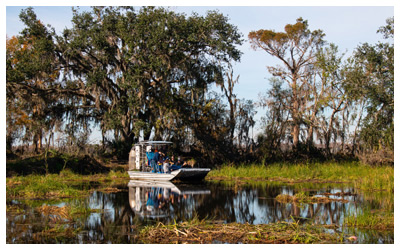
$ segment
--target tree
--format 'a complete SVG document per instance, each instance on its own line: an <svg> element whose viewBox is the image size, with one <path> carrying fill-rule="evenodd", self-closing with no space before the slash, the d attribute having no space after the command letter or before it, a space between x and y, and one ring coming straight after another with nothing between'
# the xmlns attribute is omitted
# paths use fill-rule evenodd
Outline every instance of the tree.
<svg viewBox="0 0 400 250"><path fill-rule="evenodd" d="M316 53L324 43L323 39L324 33L320 30L310 31L308 27L308 22L299 17L293 25L289 24L285 26L285 32L276 32L272 30L263 30L253 31L249 33L248 37L254 49L261 49L280 60L284 66L267 67L268 71L275 77L277 77L287 83L289 90L288 96L286 97L288 106L282 108L288 109L290 113L291 132L294 148L298 146L300 139L300 132L301 126L304 122L304 114L306 110L309 88L310 79L313 75L313 65L316 60Z"/></svg>
<svg viewBox="0 0 400 250"><path fill-rule="evenodd" d="M394 113L394 44L391 42L384 43L380 42L375 45L364 44L359 46L354 53L353 57L346 76L347 82L347 94L354 100L362 98L366 101L366 113L362 120L362 128L360 132L360 137L363 149L375 151L382 149L392 152L394 151L394 121L393 117ZM394 35L394 18L388 18L386 26L380 28L378 32L383 33L385 39L392 39Z"/></svg>
<svg viewBox="0 0 400 250"><path fill-rule="evenodd" d="M247 153L251 151L251 147L254 143L253 138L250 134L250 129L252 130L256 123L253 118L256 113L254 104L252 100L242 99L238 101L238 106L235 114L237 126L237 145L242 151Z"/></svg>
<svg viewBox="0 0 400 250"><path fill-rule="evenodd" d="M330 145L332 137L333 135L335 143L340 136L342 145L345 143L345 125L341 126L338 114L346 110L350 103L345 91L344 70L344 65L342 62L343 54L339 55L337 46L331 43L329 46L320 50L317 54L317 60L315 64L318 84L314 84L312 90L312 94L314 101L314 107L309 121L313 125L309 127L320 129L318 133L323 140L325 145L325 151L327 155L331 155ZM308 134L312 136L314 134L310 133Z"/></svg>
<svg viewBox="0 0 400 250"><path fill-rule="evenodd" d="M233 148L234 135L236 124L236 120L237 112L236 112L238 105L238 100L236 96L236 94L234 94L234 88L235 84L238 84L239 76L238 76L234 80L233 74L233 70L231 66L229 66L229 71L225 73L226 79L226 80L219 84L220 88L228 103L229 107L229 116L228 120L229 134L229 144Z"/></svg>
<svg viewBox="0 0 400 250"><path fill-rule="evenodd" d="M7 131L17 130L26 130L23 133L26 140L32 139L35 145L35 150L38 151L42 148L42 140L46 133L53 130L53 128L60 119L60 114L59 109L60 99L49 90L57 85L59 73L54 47L53 38L54 32L46 28L36 16L31 7L21 12L20 17L27 27L22 31L20 36L7 39L7 56L6 60L7 70L7 81L6 85L7 95L7 122L8 126ZM10 133L7 132L7 137L10 138ZM9 140L8 144L13 143Z"/></svg>
<svg viewBox="0 0 400 250"><path fill-rule="evenodd" d="M128 7L94 7L91 12L79 12L74 9L73 28L64 30L62 37L58 37L59 48L66 70L64 74L69 94L75 97L74 105L92 117L100 124L103 131L113 130L116 138L129 148L133 141L137 140L142 132L146 140L153 131L155 140L162 138L166 131L181 131L199 121L199 117L192 114L201 114L206 103L205 94L210 83L221 82L224 69L223 64L240 59L240 51L234 47L242 42L236 27L228 23L227 18L216 12L209 12L205 18L195 14L189 17L161 8L145 7L137 11Z"/></svg>
<svg viewBox="0 0 400 250"><path fill-rule="evenodd" d="M277 78L272 78L270 81L272 85L271 89L267 91L266 95L260 97L260 106L268 109L265 117L263 117L263 124L264 132L258 136L257 140L262 154L264 158L274 158L282 153L282 143L287 141L288 130L290 131L289 117L290 117L289 111L285 107L289 106L288 100L286 98L289 94L289 90L282 89L283 81Z"/></svg>

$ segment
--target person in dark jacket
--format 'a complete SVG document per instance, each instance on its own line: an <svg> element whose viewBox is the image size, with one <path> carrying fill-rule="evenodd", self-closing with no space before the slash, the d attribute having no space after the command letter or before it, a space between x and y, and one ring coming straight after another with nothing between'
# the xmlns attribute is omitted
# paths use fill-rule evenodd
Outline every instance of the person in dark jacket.
<svg viewBox="0 0 400 250"><path fill-rule="evenodd" d="M157 164L159 160L159 155L157 151L156 153L152 147L150 152L146 152L147 158L148 158L148 162L149 166L153 169L152 172L154 173L158 172L157 168Z"/></svg>
<svg viewBox="0 0 400 250"><path fill-rule="evenodd" d="M175 157L173 155L171 158L171 165L169 169L171 171L177 170L181 168L183 164L183 162L181 160L179 156L177 161L176 159L175 161Z"/></svg>

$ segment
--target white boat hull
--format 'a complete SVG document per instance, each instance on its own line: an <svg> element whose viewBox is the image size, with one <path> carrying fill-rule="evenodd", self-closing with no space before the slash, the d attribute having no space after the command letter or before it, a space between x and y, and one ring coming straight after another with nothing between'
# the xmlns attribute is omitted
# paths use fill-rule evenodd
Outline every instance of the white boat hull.
<svg viewBox="0 0 400 250"><path fill-rule="evenodd" d="M211 169L201 168L181 168L183 169L175 170L168 174L169 173L158 173L146 172L132 171L128 171L128 173L131 179L147 180L164 181L170 181L175 179L186 180L199 180L204 179L210 170Z"/></svg>

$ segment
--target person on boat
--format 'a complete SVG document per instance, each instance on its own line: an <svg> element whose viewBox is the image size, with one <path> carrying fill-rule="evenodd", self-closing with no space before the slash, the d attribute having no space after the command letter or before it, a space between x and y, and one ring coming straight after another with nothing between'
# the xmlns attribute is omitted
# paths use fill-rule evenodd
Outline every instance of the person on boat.
<svg viewBox="0 0 400 250"><path fill-rule="evenodd" d="M157 163L158 172L161 173L166 172L163 169L163 165L166 158L165 154L164 153L160 151L159 154L159 159Z"/></svg>
<svg viewBox="0 0 400 250"><path fill-rule="evenodd" d="M177 170L181 168L183 164L179 156L177 161L175 161L175 157L173 156L171 156L171 164L172 164L169 169L171 171Z"/></svg>
<svg viewBox="0 0 400 250"><path fill-rule="evenodd" d="M155 152L154 148L151 148L150 152L146 152L147 157L148 159L148 163L152 169L152 171L153 173L158 172L157 169L157 163L159 160L159 156L158 152Z"/></svg>
<svg viewBox="0 0 400 250"><path fill-rule="evenodd" d="M171 163L168 157L166 157L163 163L163 169L164 173L170 173L171 171L170 169Z"/></svg>

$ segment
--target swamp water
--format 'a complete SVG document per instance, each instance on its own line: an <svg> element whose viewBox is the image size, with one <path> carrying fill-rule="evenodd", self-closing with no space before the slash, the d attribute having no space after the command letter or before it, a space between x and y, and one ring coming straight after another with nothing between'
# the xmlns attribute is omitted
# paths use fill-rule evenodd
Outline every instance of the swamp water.
<svg viewBox="0 0 400 250"><path fill-rule="evenodd" d="M7 228L6 243L137 243L137 236L140 229L147 225L154 225L160 222L164 224L172 224L196 218L200 220L206 219L218 223L228 223L233 222L255 224L267 224L281 221L330 225L328 232L340 234L345 239L351 236L356 236L357 240L351 243L394 243L394 230L365 230L342 226L346 215L356 215L366 209L370 211L380 211L384 205L391 202L393 195L389 195L385 192L376 192L372 194L360 194L355 190L343 184L295 184L291 185L268 182L240 185L234 183L210 182L205 182L194 184L162 182L156 184L143 181L132 181L128 183L113 187L114 191L95 191L86 198L54 200L13 200L7 201ZM318 196L332 198L332 202L307 204L299 203L280 203L274 198L281 194L292 195L302 193L308 196ZM67 211L61 210L68 207Z"/></svg>

